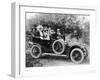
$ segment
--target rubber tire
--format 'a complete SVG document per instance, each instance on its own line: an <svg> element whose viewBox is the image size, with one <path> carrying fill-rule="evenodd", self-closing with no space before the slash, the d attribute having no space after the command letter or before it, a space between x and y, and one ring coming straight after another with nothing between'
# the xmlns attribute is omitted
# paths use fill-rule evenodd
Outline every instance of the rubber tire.
<svg viewBox="0 0 100 80"><path fill-rule="evenodd" d="M41 46L37 44L36 44L32 46L31 51L31 55L32 57L37 59L38 58L40 57L42 53ZM33 48L36 47L39 49L39 54L37 56L33 55Z"/></svg>
<svg viewBox="0 0 100 80"><path fill-rule="evenodd" d="M72 50L70 54L70 58L73 63L78 64L82 63L82 62L84 59L84 55L83 51L79 48L76 48L72 49ZM74 60L72 56L74 51L76 51L76 50L80 52L82 57L81 56L81 60L79 61Z"/></svg>
<svg viewBox="0 0 100 80"><path fill-rule="evenodd" d="M63 53L65 49L64 40L62 39L58 39L60 40L55 40L52 45L52 49L55 54L62 54ZM57 52L54 48L54 46L56 42L60 42L62 44L63 48L61 52Z"/></svg>

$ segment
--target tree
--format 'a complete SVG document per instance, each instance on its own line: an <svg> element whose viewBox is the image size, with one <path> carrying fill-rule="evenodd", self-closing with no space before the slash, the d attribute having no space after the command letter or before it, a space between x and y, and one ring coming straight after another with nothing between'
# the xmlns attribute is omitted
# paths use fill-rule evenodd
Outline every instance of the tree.
<svg viewBox="0 0 100 80"><path fill-rule="evenodd" d="M36 16L30 19L26 19L26 28L27 26L26 31L31 31L32 28L36 28L38 24L39 25L43 25L43 27L47 26L45 27L50 27L52 29L56 32L57 29L60 29L62 35L69 34L73 35L70 37L74 38L73 37L78 39L83 38L83 40L87 45L89 42L89 23L87 20L86 22L82 21L87 17L85 16L70 14L51 14L53 13L47 14L43 13L42 15L42 13L38 13ZM82 20L83 19L78 17L83 17L84 19ZM84 25L84 29L82 28Z"/></svg>

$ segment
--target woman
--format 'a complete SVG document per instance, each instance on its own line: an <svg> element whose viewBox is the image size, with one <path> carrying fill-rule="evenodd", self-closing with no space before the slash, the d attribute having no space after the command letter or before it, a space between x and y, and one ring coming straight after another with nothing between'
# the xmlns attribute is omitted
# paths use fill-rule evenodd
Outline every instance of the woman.
<svg viewBox="0 0 100 80"><path fill-rule="evenodd" d="M37 27L37 31L36 32L41 39L43 39L43 26L42 25L38 25Z"/></svg>

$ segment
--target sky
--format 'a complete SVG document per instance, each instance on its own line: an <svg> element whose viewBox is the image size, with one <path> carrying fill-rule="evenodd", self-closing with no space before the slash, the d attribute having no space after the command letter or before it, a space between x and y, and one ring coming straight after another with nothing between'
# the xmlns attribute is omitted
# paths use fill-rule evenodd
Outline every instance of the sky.
<svg viewBox="0 0 100 80"><path fill-rule="evenodd" d="M34 17L35 17L36 13L27 13L26 17L27 15L27 17L25 18L30 19Z"/></svg>

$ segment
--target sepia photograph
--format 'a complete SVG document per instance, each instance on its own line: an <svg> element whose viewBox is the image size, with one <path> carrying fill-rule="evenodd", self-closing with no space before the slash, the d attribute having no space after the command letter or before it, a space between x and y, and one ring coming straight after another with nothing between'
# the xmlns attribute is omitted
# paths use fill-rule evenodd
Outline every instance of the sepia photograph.
<svg viewBox="0 0 100 80"><path fill-rule="evenodd" d="M73 14L55 13L31 12L25 12L25 65L27 68L32 67L43 67L56 66L60 66L77 65L83 65L81 64L88 65L90 62L90 55L89 51L90 45L90 15L86 14Z"/></svg>

